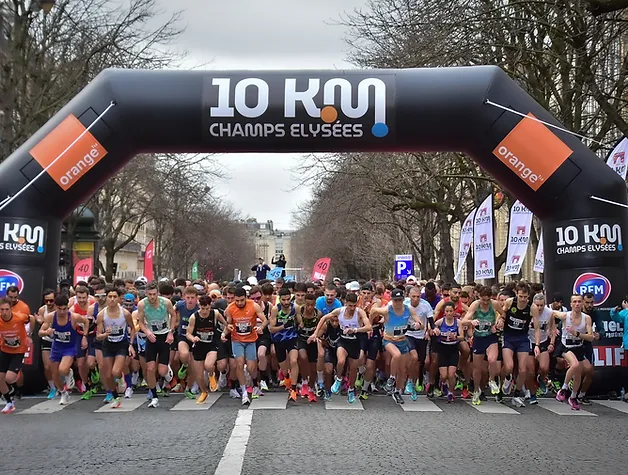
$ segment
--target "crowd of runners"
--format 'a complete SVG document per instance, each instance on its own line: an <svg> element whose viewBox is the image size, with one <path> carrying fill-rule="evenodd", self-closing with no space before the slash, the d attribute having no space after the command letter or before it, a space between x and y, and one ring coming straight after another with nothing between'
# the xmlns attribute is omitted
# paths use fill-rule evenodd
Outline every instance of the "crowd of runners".
<svg viewBox="0 0 628 475"><path fill-rule="evenodd" d="M350 404L380 391L390 395L399 404L421 397L471 400L476 406L492 396L500 403L507 394L515 406L537 403L537 397L549 394L577 409L591 403L586 396L594 373L593 324L597 317L592 294L546 297L541 284L513 283L502 287L423 281L413 278L393 283L370 281L300 283L251 279L226 285L181 279L149 282L144 279L108 282L94 275L74 288L65 284L43 292L43 305L34 314L19 298L18 287L11 287L0 301L0 392L5 402L3 414L13 413L24 380L21 369L29 341L39 341L49 400L58 398L61 405L68 404L71 391L77 391L84 400L104 392L104 402L116 409L137 390L145 392L151 408L159 407L159 399L175 391L203 405L209 393L224 390L245 405L271 388L285 388L290 402L302 398L312 403L345 396ZM628 301L611 313L614 318L628 312Z"/></svg>

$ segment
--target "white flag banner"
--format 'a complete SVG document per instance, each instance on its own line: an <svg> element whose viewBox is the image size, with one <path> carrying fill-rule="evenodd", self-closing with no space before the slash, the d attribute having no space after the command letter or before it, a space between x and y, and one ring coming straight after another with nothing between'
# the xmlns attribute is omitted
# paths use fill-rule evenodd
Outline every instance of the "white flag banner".
<svg viewBox="0 0 628 475"><path fill-rule="evenodd" d="M504 275L513 275L519 273L527 252L532 224L532 212L518 200L517 200L511 208L509 230L508 247L506 265Z"/></svg>
<svg viewBox="0 0 628 475"><path fill-rule="evenodd" d="M474 218L476 209L473 209L466 218L461 228L460 236L457 271L454 280L458 281L470 249L473 239Z"/></svg>
<svg viewBox="0 0 628 475"><path fill-rule="evenodd" d="M544 273L544 255L543 234L542 230L540 235L539 242L535 258L534 267L535 272Z"/></svg>
<svg viewBox="0 0 628 475"><path fill-rule="evenodd" d="M495 278L494 258L493 225L492 194L490 194L478 208L474 218L474 252L475 280Z"/></svg>
<svg viewBox="0 0 628 475"><path fill-rule="evenodd" d="M627 171L627 166L626 161L628 157L628 138L625 138L619 142L615 148L608 157L607 161L607 165L617 172L625 181L626 177Z"/></svg>

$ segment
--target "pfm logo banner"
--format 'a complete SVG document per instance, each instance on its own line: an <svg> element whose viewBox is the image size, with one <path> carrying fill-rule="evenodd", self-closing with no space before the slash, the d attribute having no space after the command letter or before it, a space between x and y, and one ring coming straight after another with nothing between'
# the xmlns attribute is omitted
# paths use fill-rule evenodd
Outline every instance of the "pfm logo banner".
<svg viewBox="0 0 628 475"><path fill-rule="evenodd" d="M299 140L352 139L370 140L377 143L383 140L394 138L393 110L395 86L393 74L380 74L376 77L350 74L335 77L311 76L304 75L288 77L270 73L266 78L237 76L227 77L210 77L205 79L203 97L206 132L209 139L245 139L274 138Z"/></svg>
<svg viewBox="0 0 628 475"><path fill-rule="evenodd" d="M4 254L25 255L43 257L45 256L47 235L46 230L46 223L42 221L36 221L19 218L2 218L0 221L0 254Z"/></svg>

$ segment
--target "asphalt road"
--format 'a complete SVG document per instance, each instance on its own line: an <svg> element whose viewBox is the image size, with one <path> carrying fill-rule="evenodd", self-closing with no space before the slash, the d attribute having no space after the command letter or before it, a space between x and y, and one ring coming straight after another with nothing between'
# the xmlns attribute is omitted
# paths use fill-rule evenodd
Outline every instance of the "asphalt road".
<svg viewBox="0 0 628 475"><path fill-rule="evenodd" d="M405 406L397 406L389 396L374 396L350 408L342 396L334 396L334 404L287 403L285 393L271 393L256 401L250 409L242 409L240 402L218 394L202 409L178 395L160 399L161 407L149 410L142 395L123 401L122 409L102 413L102 398L76 402L64 407L41 398L28 398L17 401L17 412L0 418L1 447L0 474L97 474L146 473L151 475L181 473L260 474L327 474L332 473L387 474L445 473L490 474L547 472L577 474L608 474L625 473L628 466L628 403L614 402L615 408L596 403L579 414L550 399L545 405L513 409L509 405L485 404L477 408L464 401L449 404L444 400L412 404L407 397ZM509 411L505 413L486 413L482 411ZM262 409L274 405L279 409Z"/></svg>

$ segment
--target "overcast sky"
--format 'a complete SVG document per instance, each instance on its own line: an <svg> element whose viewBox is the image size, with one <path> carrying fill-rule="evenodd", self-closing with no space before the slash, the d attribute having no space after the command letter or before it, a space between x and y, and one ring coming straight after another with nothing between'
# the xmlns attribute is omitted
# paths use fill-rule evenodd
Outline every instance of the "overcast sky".
<svg viewBox="0 0 628 475"><path fill-rule="evenodd" d="M365 0L158 0L166 13L184 9L182 22L186 30L174 46L189 53L185 66L189 68L208 63L203 69L331 69L352 67L345 59L349 50L343 39L347 31L341 26L333 25L343 12L350 12L365 5ZM306 188L290 191L293 176L291 169L300 155L293 154L231 154L218 157L219 161L231 177L228 181L216 184L216 192L227 199L244 216L256 217L259 221L274 220L275 228L282 229L292 228L291 213L297 205L308 199L310 191Z"/></svg>

